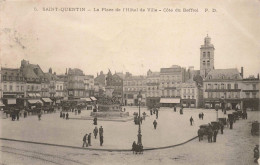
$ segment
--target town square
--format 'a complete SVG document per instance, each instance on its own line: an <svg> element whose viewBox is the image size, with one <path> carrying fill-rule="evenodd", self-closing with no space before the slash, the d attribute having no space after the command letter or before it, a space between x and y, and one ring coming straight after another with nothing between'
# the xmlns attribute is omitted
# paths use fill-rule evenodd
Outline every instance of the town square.
<svg viewBox="0 0 260 165"><path fill-rule="evenodd" d="M259 25L260 3L254 0L229 1L205 0L184 1L172 0L143 2L136 0L117 3L102 0L98 2L85 1L40 1L26 0L19 2L0 1L0 165L26 165L30 164L41 165L49 164L68 165L74 164L91 165L173 165L250 165L259 164L260 86L260 40Z"/></svg>

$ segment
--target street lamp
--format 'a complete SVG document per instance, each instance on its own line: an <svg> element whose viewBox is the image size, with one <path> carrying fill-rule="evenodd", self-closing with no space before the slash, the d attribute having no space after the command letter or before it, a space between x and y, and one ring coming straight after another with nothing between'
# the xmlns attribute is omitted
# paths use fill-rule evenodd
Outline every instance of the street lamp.
<svg viewBox="0 0 260 165"><path fill-rule="evenodd" d="M141 117L140 112L140 106L142 98L141 91L139 91L139 93L137 97L138 98L139 106L139 121L138 119L139 123L138 136L137 134L138 138L137 146L138 145L142 146L142 141L141 128L140 121Z"/></svg>

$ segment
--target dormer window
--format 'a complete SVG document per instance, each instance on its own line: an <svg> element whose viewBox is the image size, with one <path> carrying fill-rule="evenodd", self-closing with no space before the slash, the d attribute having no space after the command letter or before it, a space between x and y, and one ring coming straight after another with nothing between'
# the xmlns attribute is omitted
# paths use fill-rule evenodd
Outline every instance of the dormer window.
<svg viewBox="0 0 260 165"><path fill-rule="evenodd" d="M209 80L213 78L212 77L210 74L208 78Z"/></svg>

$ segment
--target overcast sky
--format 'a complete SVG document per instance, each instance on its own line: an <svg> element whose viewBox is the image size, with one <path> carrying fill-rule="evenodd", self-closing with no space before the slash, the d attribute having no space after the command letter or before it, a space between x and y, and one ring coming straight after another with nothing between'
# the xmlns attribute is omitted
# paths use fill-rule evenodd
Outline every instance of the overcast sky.
<svg viewBox="0 0 260 165"><path fill-rule="evenodd" d="M145 75L147 70L158 71L163 67L169 67L173 65L179 65L183 67L193 66L199 70L200 47L203 43L204 37L208 34L212 38L212 42L215 47L215 68L239 68L244 65L245 75L255 75L260 72L260 1L256 0L213 0L209 2L205 0L180 1L180 0L163 1L153 0L143 3L139 0L119 1L107 2L107 0L100 0L94 3L89 0L64 2L52 1L24 1L20 2L7 0L0 2L0 60L2 67L19 67L22 59L28 60L34 64L39 64L46 73L49 67L58 73L64 73L67 68L79 68L83 70L85 74L95 74L102 70L107 72L109 67L111 71L125 72L128 71L136 75L140 74ZM199 13L178 13L174 12L170 13L160 12L154 13L142 12L134 13L112 12L92 12L94 8L121 8L125 7L140 8L145 8L152 7L160 9L167 8L175 9L176 8L199 8ZM42 11L42 7L80 7L92 10L91 12L50 12ZM218 11L215 13L205 13L203 8L214 8ZM38 11L34 11L35 6Z"/></svg>

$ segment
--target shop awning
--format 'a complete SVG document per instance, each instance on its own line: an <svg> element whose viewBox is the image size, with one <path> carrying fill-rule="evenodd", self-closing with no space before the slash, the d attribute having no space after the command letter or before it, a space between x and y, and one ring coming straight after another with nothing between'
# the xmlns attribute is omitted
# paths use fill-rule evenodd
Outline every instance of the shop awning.
<svg viewBox="0 0 260 165"><path fill-rule="evenodd" d="M28 93L28 96L30 97L34 97L36 96L32 93Z"/></svg>
<svg viewBox="0 0 260 165"><path fill-rule="evenodd" d="M98 100L94 97L91 97L89 98L93 101L94 101Z"/></svg>
<svg viewBox="0 0 260 165"><path fill-rule="evenodd" d="M29 100L27 101L31 104L40 103L42 104L43 102L41 100L37 99L35 100Z"/></svg>
<svg viewBox="0 0 260 165"><path fill-rule="evenodd" d="M5 106L0 100L0 107L4 107Z"/></svg>
<svg viewBox="0 0 260 165"><path fill-rule="evenodd" d="M12 104L16 104L16 99L7 99L7 104L11 105Z"/></svg>
<svg viewBox="0 0 260 165"><path fill-rule="evenodd" d="M161 98L160 101L160 103L180 103L180 98Z"/></svg>
<svg viewBox="0 0 260 165"><path fill-rule="evenodd" d="M81 100L85 100L85 101L89 102L93 101L89 98L81 98Z"/></svg>
<svg viewBox="0 0 260 165"><path fill-rule="evenodd" d="M37 96L35 97L40 97L42 96L38 93L34 94Z"/></svg>
<svg viewBox="0 0 260 165"><path fill-rule="evenodd" d="M42 98L43 101L49 103L50 102L51 103L53 101L49 98Z"/></svg>

